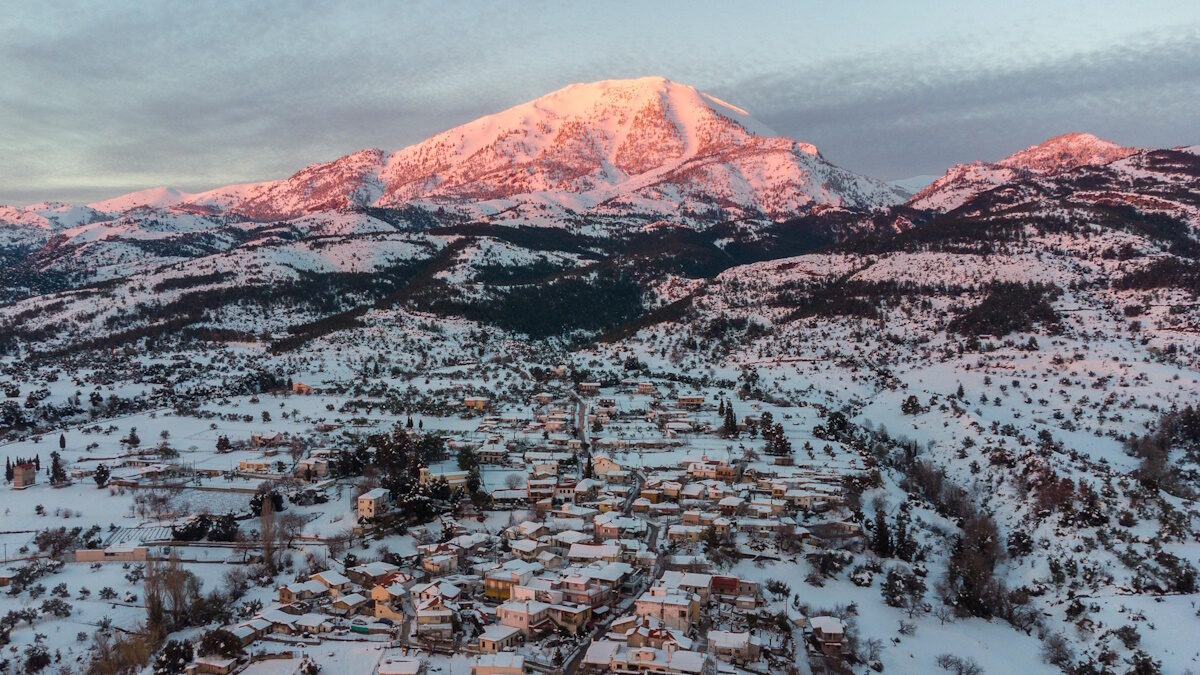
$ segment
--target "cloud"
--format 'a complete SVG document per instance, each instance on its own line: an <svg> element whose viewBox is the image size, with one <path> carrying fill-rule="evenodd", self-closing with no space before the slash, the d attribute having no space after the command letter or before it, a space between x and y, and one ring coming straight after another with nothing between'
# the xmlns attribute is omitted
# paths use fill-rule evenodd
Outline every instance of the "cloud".
<svg viewBox="0 0 1200 675"><path fill-rule="evenodd" d="M952 163L980 159L996 159L1060 133L1083 129L1125 144L1158 147L1200 142L1200 123L1194 112L1195 101L1200 100L1200 34L1194 31L1181 35L1146 35L1124 44L1041 62L965 67L952 61L921 72L899 72L883 57L823 65L821 69L753 78L730 85L728 96L739 95L756 114L780 133L815 142L831 160L860 171L889 178L924 173L939 173Z"/></svg>
<svg viewBox="0 0 1200 675"><path fill-rule="evenodd" d="M396 148L575 81L659 73L699 87L749 110L783 134L814 142L831 161L883 178L938 172L956 161L998 157L1064 130L1085 129L1129 144L1166 145L1199 141L1192 106L1200 97L1200 35L1193 25L1135 33L1113 41L1113 20L1089 43L1088 29L1042 21L1020 23L977 50L978 33L957 34L924 14L899 30L886 30L905 16L864 17L856 10L831 18L830 30L800 31L822 14L790 3L746 9L717 5L657 4L643 8L549 4L521 6L443 3L390 5L296 2L123 4L116 0L72 9L29 5L0 17L0 203L58 199L81 202L162 183L194 191L232 182L275 178L364 147ZM1062 45L1018 44L1034 29L1042 36L1062 34ZM871 48L865 30L877 30L880 45Z"/></svg>

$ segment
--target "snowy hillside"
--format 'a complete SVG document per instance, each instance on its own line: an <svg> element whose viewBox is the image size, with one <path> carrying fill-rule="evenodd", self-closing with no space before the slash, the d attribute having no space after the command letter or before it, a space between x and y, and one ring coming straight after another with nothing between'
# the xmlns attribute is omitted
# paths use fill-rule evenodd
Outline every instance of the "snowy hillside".
<svg viewBox="0 0 1200 675"><path fill-rule="evenodd" d="M946 211L956 208L976 196L1001 185L1018 179L1061 174L1083 167L1103 166L1138 153L1139 149L1120 146L1087 133L1077 132L1058 136L1013 154L994 163L978 162L957 165L948 170L946 174L934 180L910 198L908 204L916 208Z"/></svg>

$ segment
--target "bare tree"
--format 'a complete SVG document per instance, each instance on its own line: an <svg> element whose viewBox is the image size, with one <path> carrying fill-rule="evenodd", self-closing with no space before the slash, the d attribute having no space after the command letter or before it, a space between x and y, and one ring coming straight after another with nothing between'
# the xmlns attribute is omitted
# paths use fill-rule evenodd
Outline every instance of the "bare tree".
<svg viewBox="0 0 1200 675"><path fill-rule="evenodd" d="M277 539L279 535L276 520L273 499L269 497L262 499L262 509L260 517L260 535L264 564L269 574L274 575L276 571L276 555Z"/></svg>
<svg viewBox="0 0 1200 675"><path fill-rule="evenodd" d="M295 511L289 511L279 516L279 537L284 548L291 548L294 542L299 536L307 522L307 518L302 514Z"/></svg>
<svg viewBox="0 0 1200 675"><path fill-rule="evenodd" d="M166 603L166 610L170 613L175 624L179 625L185 617L189 607L188 598L188 573L180 567L178 554L172 551L166 567L160 569L158 575L161 580L161 587Z"/></svg>

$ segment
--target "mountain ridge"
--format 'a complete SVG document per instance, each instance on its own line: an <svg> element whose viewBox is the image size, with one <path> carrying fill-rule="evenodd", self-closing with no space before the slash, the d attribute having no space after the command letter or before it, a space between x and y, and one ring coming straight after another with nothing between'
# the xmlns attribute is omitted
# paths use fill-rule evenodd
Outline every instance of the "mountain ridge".
<svg viewBox="0 0 1200 675"><path fill-rule="evenodd" d="M323 210L371 206L396 207L415 203L458 210L473 218L489 219L513 209L528 218L550 209L556 216L593 213L604 216L638 214L695 219L709 210L723 210L730 217L759 217L778 220L815 206L883 207L899 202L901 197L884 183L828 164L812 144L778 135L741 108L691 87L659 77L578 83L434 135L424 141L393 151L370 148L307 166L285 179L229 186L191 195L168 187L152 188L93 203L92 207L112 214L141 206L231 211L256 220L278 220Z"/></svg>

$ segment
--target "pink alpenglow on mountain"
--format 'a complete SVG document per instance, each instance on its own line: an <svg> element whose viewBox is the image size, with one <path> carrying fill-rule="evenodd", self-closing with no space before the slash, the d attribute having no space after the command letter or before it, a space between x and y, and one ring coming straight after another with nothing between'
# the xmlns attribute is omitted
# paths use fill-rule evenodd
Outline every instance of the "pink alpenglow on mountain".
<svg viewBox="0 0 1200 675"><path fill-rule="evenodd" d="M1088 133L1075 132L1054 137L1043 142L1013 154L996 163L1002 166L1026 170L1037 174L1052 174L1070 170L1081 166L1104 165L1136 153L1138 148L1121 146Z"/></svg>
<svg viewBox="0 0 1200 675"><path fill-rule="evenodd" d="M946 173L913 196L907 203L914 208L943 211L953 210L981 193L1023 177L1055 175L1086 166L1103 166L1137 153L1138 149L1119 145L1087 133L1075 132L1054 137L993 163L979 161L952 166Z"/></svg>
<svg viewBox="0 0 1200 675"><path fill-rule="evenodd" d="M818 206L873 208L898 203L899 195L884 183L836 167L823 159L813 145L780 136L741 109L690 87L657 77L571 85L537 99L476 120L394 152L368 148L327 163L311 165L284 180L224 188L193 196L161 187L97 203L96 209L112 213L143 205L229 211L258 220L277 220L319 211L369 206L398 207L411 204L444 209L476 220L536 221L568 216L650 216L692 221L718 216L783 219Z"/></svg>

